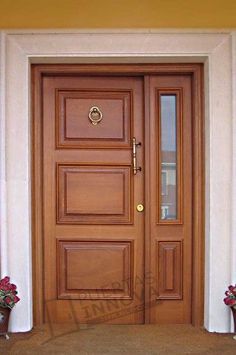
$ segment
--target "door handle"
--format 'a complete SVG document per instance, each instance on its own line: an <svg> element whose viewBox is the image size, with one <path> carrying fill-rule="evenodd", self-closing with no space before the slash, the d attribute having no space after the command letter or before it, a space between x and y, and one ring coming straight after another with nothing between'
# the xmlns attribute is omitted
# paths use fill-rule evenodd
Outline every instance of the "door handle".
<svg viewBox="0 0 236 355"><path fill-rule="evenodd" d="M132 153L133 161L133 172L135 176L139 170L140 171L141 171L141 167L137 167L137 147L140 147L141 146L141 142L137 143L135 137L133 137L133 149Z"/></svg>

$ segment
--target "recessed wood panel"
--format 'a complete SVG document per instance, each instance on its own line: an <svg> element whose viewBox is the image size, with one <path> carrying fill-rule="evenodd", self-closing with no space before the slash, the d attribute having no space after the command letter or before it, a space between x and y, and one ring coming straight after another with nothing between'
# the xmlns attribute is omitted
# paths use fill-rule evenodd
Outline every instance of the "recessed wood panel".
<svg viewBox="0 0 236 355"><path fill-rule="evenodd" d="M156 259L158 267L158 273L157 277L158 283L158 295L157 299L182 299L182 245L182 241L170 242L161 242L163 241L157 243L157 248Z"/></svg>
<svg viewBox="0 0 236 355"><path fill-rule="evenodd" d="M131 103L132 91L121 91L100 89L92 90L80 90L56 90L56 117L57 139L57 148L94 148L98 147L103 148L130 148L132 112ZM92 107L98 107L102 115L101 121L94 125L89 118L89 112Z"/></svg>
<svg viewBox="0 0 236 355"><path fill-rule="evenodd" d="M117 299L122 298L129 299L132 295L133 271L133 254L132 241L79 241L57 240L58 294L58 299L108 299L112 298Z"/></svg>
<svg viewBox="0 0 236 355"><path fill-rule="evenodd" d="M58 213L57 222L60 223L83 224L113 224L132 223L131 218L132 195L130 166L103 166L95 165L85 166L76 164L74 165L59 165L57 167L58 182L57 187L57 209Z"/></svg>

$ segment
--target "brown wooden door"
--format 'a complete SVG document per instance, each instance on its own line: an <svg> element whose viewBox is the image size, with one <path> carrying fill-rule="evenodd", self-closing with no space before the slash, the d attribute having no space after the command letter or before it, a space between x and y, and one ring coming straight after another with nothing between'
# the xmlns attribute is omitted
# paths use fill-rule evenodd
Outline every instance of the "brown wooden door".
<svg viewBox="0 0 236 355"><path fill-rule="evenodd" d="M153 307L149 309L149 319L151 323L191 323L192 293L192 209L193 205L192 192L192 119L191 76L186 75L178 76L165 75L167 76L151 76L149 81L150 93L150 125L151 129L150 142L151 147L150 152L150 203L151 207L150 214L150 269L152 280L147 286L151 303Z"/></svg>
<svg viewBox="0 0 236 355"><path fill-rule="evenodd" d="M144 246L144 214L137 212L135 206L143 201L144 174L133 175L132 156L132 138L136 137L137 141L143 143L143 83L141 78L122 77L48 77L43 79L43 166L44 194L44 253L45 267L44 272L45 306L45 317L54 322L67 322L76 318L80 323L109 321L113 323L142 323L144 319L142 306L144 284L143 280L144 266L143 254ZM139 165L143 165L143 150L137 148Z"/></svg>
<svg viewBox="0 0 236 355"><path fill-rule="evenodd" d="M59 323L76 322L83 323L98 323L109 322L115 324L166 323L190 323L201 324L202 304L203 299L201 281L203 273L201 238L202 190L200 91L200 66L187 67L135 66L97 66L35 66L33 79L34 91L35 171L34 204L36 238L35 243L35 280L36 298L43 301L36 303L37 320ZM139 145L135 146L136 157L134 161L133 137ZM138 204L144 205L144 211L137 211ZM134 173L134 162L141 170Z"/></svg>

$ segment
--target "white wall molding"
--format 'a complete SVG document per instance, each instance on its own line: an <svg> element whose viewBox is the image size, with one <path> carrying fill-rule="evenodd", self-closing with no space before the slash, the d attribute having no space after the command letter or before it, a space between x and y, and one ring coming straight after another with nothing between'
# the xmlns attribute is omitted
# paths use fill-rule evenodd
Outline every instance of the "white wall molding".
<svg viewBox="0 0 236 355"><path fill-rule="evenodd" d="M236 196L236 142L231 139L236 136L236 106L235 102L236 86L235 82L236 72L236 45L235 34L227 31L156 31L152 30L96 31L7 31L1 33L1 126L2 130L1 143L1 202L4 198L4 189L6 185L5 201L1 203L1 246L3 255L8 256L1 258L1 270L9 274L19 286L21 301L13 311L11 331L26 331L32 328L32 264L31 259L30 150L30 78L29 63L76 62L175 62L205 62L206 143L206 214L205 325L209 331L227 332L230 328L230 313L223 303L224 291L231 281L236 282L236 247L235 235L236 229L236 198L231 196ZM234 83L231 81L234 72ZM232 110L234 106L234 121ZM232 35L234 44L232 49ZM232 71L232 60L234 64Z"/></svg>
<svg viewBox="0 0 236 355"><path fill-rule="evenodd" d="M233 32L232 35L232 196L232 213L231 236L231 273L230 284L236 284L236 32ZM231 330L233 333L234 327L233 320L231 317Z"/></svg>
<svg viewBox="0 0 236 355"><path fill-rule="evenodd" d="M0 238L0 244L1 266L0 264L1 275L6 275L7 271L6 267L8 263L7 262L7 221L6 217L7 213L6 188L6 173L5 164L6 160L5 133L6 129L5 120L5 62L5 34L0 32Z"/></svg>

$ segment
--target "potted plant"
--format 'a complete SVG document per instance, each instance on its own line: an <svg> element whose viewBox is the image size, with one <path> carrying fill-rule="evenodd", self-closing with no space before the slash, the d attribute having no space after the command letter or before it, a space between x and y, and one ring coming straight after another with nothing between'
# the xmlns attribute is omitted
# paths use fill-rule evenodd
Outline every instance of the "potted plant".
<svg viewBox="0 0 236 355"><path fill-rule="evenodd" d="M230 285L225 293L226 297L224 299L224 303L231 308L232 314L233 314L234 324L234 331L236 334L236 285Z"/></svg>
<svg viewBox="0 0 236 355"><path fill-rule="evenodd" d="M17 295L16 285L11 283L10 282L10 278L7 276L0 280L0 335L4 334L6 335L8 328L9 319L10 313L11 310L20 299Z"/></svg>

